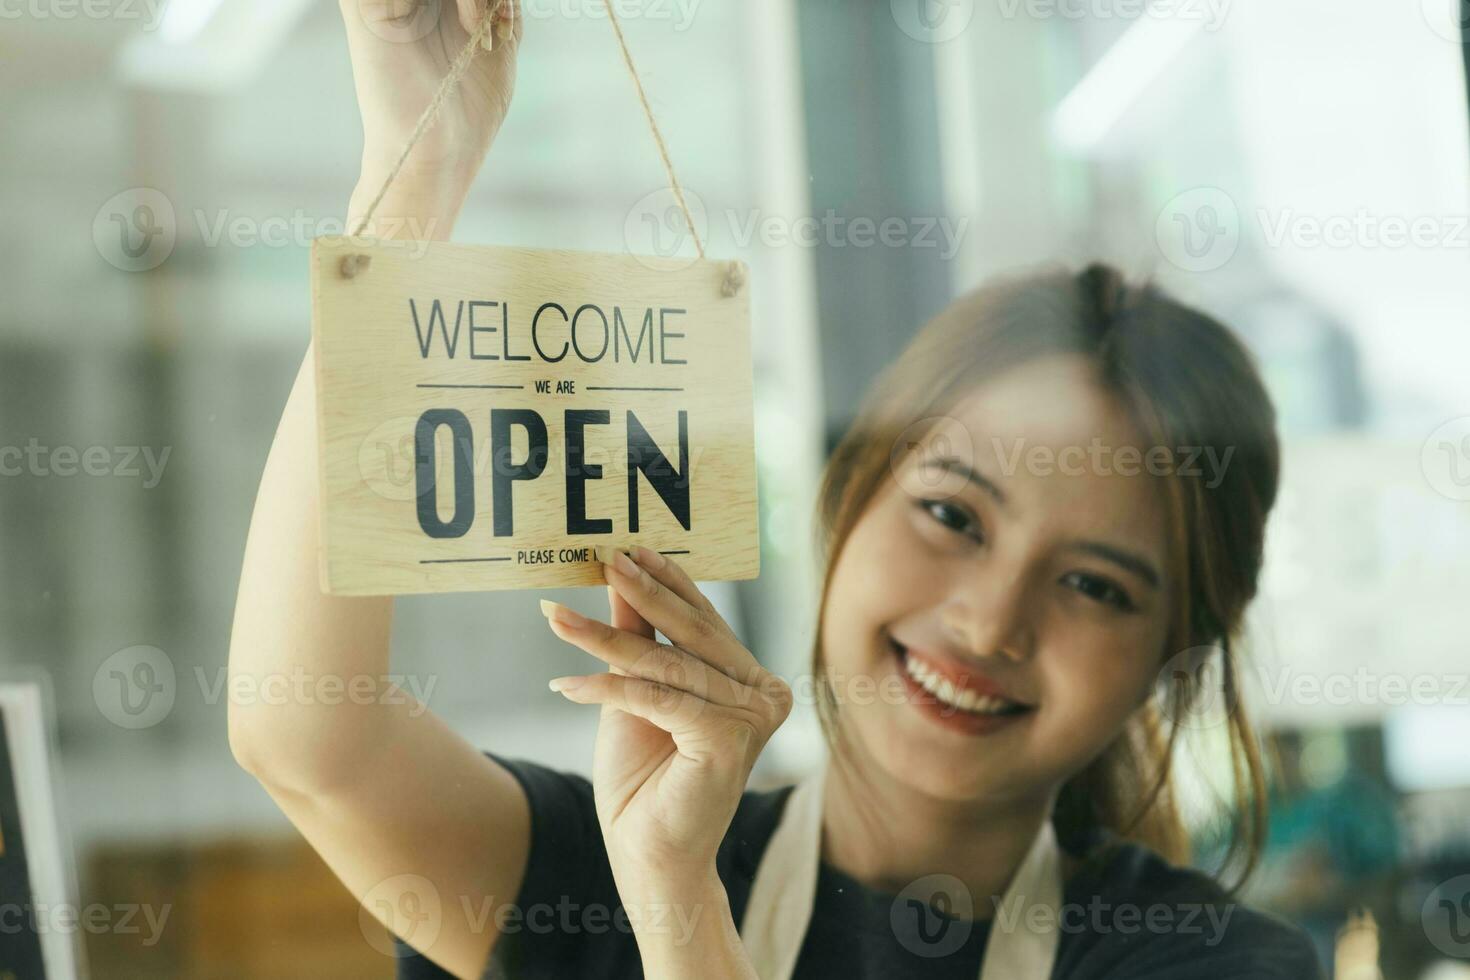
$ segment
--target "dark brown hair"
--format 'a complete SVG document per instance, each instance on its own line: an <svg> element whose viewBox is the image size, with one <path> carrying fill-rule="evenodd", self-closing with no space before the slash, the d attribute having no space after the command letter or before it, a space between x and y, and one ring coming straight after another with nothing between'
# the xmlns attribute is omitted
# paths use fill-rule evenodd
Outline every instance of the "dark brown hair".
<svg viewBox="0 0 1470 980"><path fill-rule="evenodd" d="M1180 729L1203 695L1223 699L1230 746L1233 792L1230 842L1222 865L1237 868L1236 888L1246 879L1259 857L1265 834L1264 768L1258 740L1239 700L1239 643L1244 611L1255 594L1262 562L1265 523L1278 489L1279 456L1274 409L1251 356L1226 327L1147 284L1131 285L1113 268L1095 264L1078 273L1050 272L1002 281L959 298L927 324L871 391L854 423L838 444L825 470L819 500L820 543L827 563L822 596L851 531L890 474L890 452L900 439L918 439L926 421L942 415L983 382L1032 359L1059 354L1082 354L1095 367L1097 382L1125 408L1148 444L1158 447L1210 447L1229 462L1208 481L1181 466L1162 476L1167 504L1167 577L1174 597L1158 667L1173 667L1155 695L1133 715L1118 738L1061 789L1053 818L1062 841L1083 841L1099 829L1144 842L1177 863L1189 860L1189 845L1172 792L1171 763ZM837 757L841 743L836 701L825 668L820 638L826 602L819 614L815 654L819 718ZM1204 691L1205 666L1219 676L1219 690Z"/></svg>

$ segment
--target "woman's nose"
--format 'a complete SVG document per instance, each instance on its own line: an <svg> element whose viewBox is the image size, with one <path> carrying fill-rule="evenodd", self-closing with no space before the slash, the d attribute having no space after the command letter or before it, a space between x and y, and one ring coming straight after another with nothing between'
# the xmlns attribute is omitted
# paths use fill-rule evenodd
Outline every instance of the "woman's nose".
<svg viewBox="0 0 1470 980"><path fill-rule="evenodd" d="M1034 648L1034 631L1031 621L1030 602L1024 582L1017 578L986 589L968 588L964 593L951 596L940 610L941 623L947 637L971 655L984 658L1001 656L1018 663L1030 657Z"/></svg>

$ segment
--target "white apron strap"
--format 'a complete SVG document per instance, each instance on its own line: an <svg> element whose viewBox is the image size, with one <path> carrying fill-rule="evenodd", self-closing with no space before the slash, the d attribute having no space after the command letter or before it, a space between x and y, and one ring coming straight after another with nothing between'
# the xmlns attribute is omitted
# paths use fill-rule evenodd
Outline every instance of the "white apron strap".
<svg viewBox="0 0 1470 980"><path fill-rule="evenodd" d="M787 800L776 829L759 862L739 932L748 955L760 980L791 980L811 918L815 898L821 851L822 800L826 774L825 766L798 784ZM1057 915L1062 899L1063 876L1060 851L1049 819L1042 827L1007 889L992 921L979 980L1046 980L1054 967L1058 944ZM1048 913L1033 916L1025 913L1031 906L1042 906Z"/></svg>
<svg viewBox="0 0 1470 980"><path fill-rule="evenodd" d="M1063 898L1063 878L1062 857L1051 821L1047 818L992 916L980 980L1046 980L1052 975L1059 942L1058 922ZM1026 913L1032 906L1046 910L1034 916Z"/></svg>
<svg viewBox="0 0 1470 980"><path fill-rule="evenodd" d="M739 933L760 980L791 980L812 913L819 869L825 766L799 782L787 800L776 829L760 859Z"/></svg>

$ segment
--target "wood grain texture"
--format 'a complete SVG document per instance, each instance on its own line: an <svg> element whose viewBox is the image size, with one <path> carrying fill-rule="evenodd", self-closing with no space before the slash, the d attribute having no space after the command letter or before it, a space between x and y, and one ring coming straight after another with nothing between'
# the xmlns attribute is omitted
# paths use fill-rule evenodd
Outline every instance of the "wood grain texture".
<svg viewBox="0 0 1470 980"><path fill-rule="evenodd" d="M322 510L322 587L335 595L371 595L602 584L592 546L637 544L670 553L697 580L754 578L759 570L748 285L731 298L721 294L729 263L581 252L320 237L312 243L311 269ZM434 467L416 467L420 418L434 409L461 412L473 437L472 512L467 530L453 537L431 537L420 518L418 491L431 486L435 520L449 523L456 509L451 427L435 428ZM637 473L638 533L629 531L628 470L629 412L678 471L680 411L686 412L688 531L643 474ZM510 481L513 535L496 535L491 489L499 459L514 467L530 454L527 429L511 426L509 451L491 444L491 411L532 409L547 427L545 468L536 478ZM612 521L607 533L569 533L565 411L607 411L609 422L584 427L585 517ZM533 344L533 317L545 303L559 304L536 319L535 339L549 358L566 349L565 359L549 364ZM436 299L442 310L426 349L424 338ZM350 277L342 275L344 257L366 256ZM582 359L570 345L572 316ZM446 341L457 336L453 358Z"/></svg>

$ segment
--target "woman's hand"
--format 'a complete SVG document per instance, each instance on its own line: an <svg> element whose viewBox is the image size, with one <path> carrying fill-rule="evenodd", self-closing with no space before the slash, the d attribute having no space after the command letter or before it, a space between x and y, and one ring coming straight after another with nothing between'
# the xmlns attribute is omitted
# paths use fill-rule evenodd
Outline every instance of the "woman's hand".
<svg viewBox="0 0 1470 980"><path fill-rule="evenodd" d="M447 182L468 188L506 114L514 88L515 60L523 29L517 0L340 0L346 27L364 133L363 181L387 176L457 55L461 52L488 9L498 19L486 37L493 50L477 52L458 88L449 94L438 120L423 136L405 163L405 176Z"/></svg>
<svg viewBox="0 0 1470 980"><path fill-rule="evenodd" d="M599 818L620 893L671 894L713 879L715 854L728 829L756 758L790 711L793 696L786 682L762 668L700 591L672 559L639 546L632 557L619 551L604 558L612 612L612 625L588 619L552 602L542 606L556 635L609 664L611 672L555 679L550 684L573 702L602 704L594 761L594 788ZM655 627L672 645L656 642Z"/></svg>

